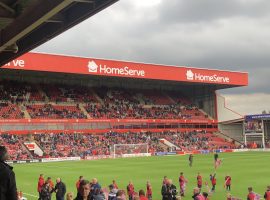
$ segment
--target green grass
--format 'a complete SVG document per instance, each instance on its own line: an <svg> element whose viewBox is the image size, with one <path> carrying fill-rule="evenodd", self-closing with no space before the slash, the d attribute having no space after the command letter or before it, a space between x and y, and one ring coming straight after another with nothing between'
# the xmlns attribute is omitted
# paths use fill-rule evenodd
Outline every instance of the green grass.
<svg viewBox="0 0 270 200"><path fill-rule="evenodd" d="M108 186L114 178L116 180L120 188L126 189L129 180L133 181L136 191L146 188L146 181L150 179L153 189L153 200L158 200L162 198L160 193L163 176L165 175L172 179L179 190L178 178L181 171L183 171L185 176L188 180L187 190L185 200L191 200L192 190L196 185L196 178L198 171L203 175L203 182L208 181L210 186L209 174L214 172L213 165L213 155L194 155L194 161L192 169L188 165L188 156L167 156L153 157L133 158L105 160L64 162L48 163L18 164L14 166L17 182L17 187L25 193L37 195L37 182L40 173L44 173L45 177L51 176L54 181L57 177L61 177L64 183L66 183L67 189L75 194L75 183L81 174L87 179L98 178L100 184L104 187ZM251 152L247 153L223 153L218 156L224 161L217 171L217 183L216 192L211 198L211 200L225 200L226 192L223 187L224 182L224 178L227 173L231 175L232 179L232 188L231 193L236 196L246 200L247 191L247 187L253 186L255 193L263 194L267 185L270 185L269 179L270 153L264 152ZM29 200L38 199L25 195ZM53 199L56 197L53 194Z"/></svg>

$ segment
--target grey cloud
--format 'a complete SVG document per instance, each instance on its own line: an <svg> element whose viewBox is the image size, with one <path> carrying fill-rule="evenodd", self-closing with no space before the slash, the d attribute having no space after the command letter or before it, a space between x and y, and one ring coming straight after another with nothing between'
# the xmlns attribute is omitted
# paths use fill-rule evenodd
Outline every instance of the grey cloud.
<svg viewBox="0 0 270 200"><path fill-rule="evenodd" d="M183 66L184 65L196 67L241 71L246 71L250 73L250 83L248 87L232 89L220 92L229 93L252 93L257 92L270 93L268 75L270 71L268 68L270 61L270 17L268 14L270 6L270 1L262 0L187 0L164 0L159 4L152 7L143 7L139 4L145 2L140 0L138 4L133 0L122 0L111 7L99 13L93 17L42 46L37 49L37 51L91 57L126 60L131 61Z"/></svg>
<svg viewBox="0 0 270 200"><path fill-rule="evenodd" d="M267 0L255 0L251 1L245 0L205 0L201 1L195 0L187 0L189 1L181 0L169 0L171 1L164 0L160 8L160 20L165 21L169 23L174 22L178 22L180 21L189 23L190 22L196 22L217 20L226 18L239 17L263 17L264 15L268 15L270 6L270 2Z"/></svg>

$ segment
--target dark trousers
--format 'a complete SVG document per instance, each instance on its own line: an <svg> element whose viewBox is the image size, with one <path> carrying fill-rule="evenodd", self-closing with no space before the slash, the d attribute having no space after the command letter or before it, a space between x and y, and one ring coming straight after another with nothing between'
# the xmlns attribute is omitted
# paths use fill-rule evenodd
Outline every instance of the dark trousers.
<svg viewBox="0 0 270 200"><path fill-rule="evenodd" d="M56 197L56 200L64 200L64 197Z"/></svg>

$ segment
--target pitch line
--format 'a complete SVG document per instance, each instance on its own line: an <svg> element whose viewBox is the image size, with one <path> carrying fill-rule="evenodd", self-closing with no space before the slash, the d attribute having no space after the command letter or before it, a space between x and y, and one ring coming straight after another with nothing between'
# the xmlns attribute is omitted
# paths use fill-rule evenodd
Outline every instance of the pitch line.
<svg viewBox="0 0 270 200"><path fill-rule="evenodd" d="M26 193L23 192L23 195L34 197L39 198L38 196Z"/></svg>

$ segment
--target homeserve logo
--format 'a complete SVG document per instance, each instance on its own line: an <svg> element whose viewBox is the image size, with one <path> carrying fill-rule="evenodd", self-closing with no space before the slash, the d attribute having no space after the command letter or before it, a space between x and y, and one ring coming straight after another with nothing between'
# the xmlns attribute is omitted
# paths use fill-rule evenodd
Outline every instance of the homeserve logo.
<svg viewBox="0 0 270 200"><path fill-rule="evenodd" d="M193 81L194 79L194 81L209 82L225 83L229 83L230 81L229 77L219 76L217 74L209 75L204 75L199 73L195 73L191 71L193 70L187 70L186 75L187 80Z"/></svg>
<svg viewBox="0 0 270 200"><path fill-rule="evenodd" d="M111 67L104 65L99 65L99 66L95 63L96 62L92 60L88 62L88 72L92 73L96 73L98 72L101 74L121 75L128 76L133 76L144 77L145 75L145 71L143 70L131 69L127 66L123 67Z"/></svg>

